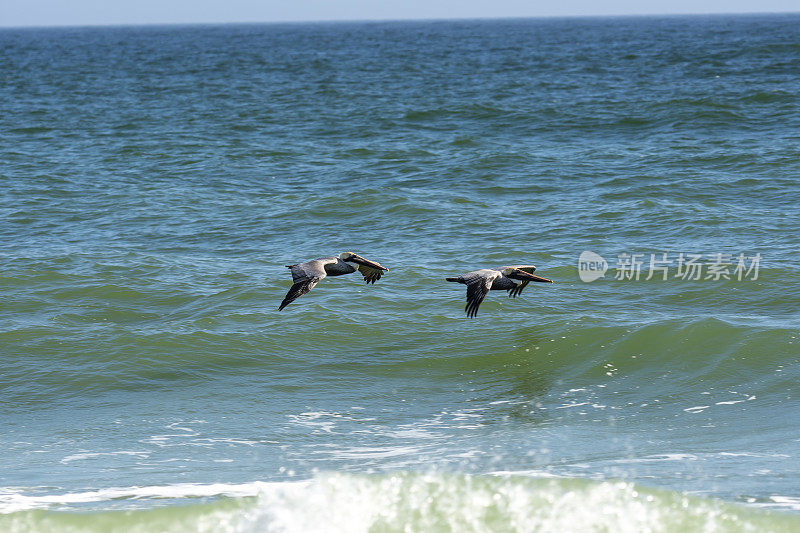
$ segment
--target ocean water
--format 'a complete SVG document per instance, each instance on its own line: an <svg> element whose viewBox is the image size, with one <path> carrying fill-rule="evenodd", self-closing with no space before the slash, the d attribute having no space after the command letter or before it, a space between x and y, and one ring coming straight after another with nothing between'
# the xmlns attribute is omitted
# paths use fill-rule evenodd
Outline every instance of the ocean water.
<svg viewBox="0 0 800 533"><path fill-rule="evenodd" d="M35 29L0 29L0 456L0 531L800 531L800 183L800 15ZM366 286L358 275L329 278L279 313L277 307L292 282L284 265L351 250L390 268L380 282ZM444 282L444 277L507 264L532 264L555 284L531 284L516 300L492 290L474 320L464 316L464 286Z"/></svg>

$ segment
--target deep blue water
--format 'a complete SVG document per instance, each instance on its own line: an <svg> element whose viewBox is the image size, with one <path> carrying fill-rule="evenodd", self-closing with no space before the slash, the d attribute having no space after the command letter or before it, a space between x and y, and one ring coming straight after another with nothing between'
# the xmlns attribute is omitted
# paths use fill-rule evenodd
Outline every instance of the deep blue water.
<svg viewBox="0 0 800 533"><path fill-rule="evenodd" d="M787 530L800 527L800 391L798 225L800 150L800 15L33 29L0 29L0 460L0 525L13 531L128 528L145 531L476 530ZM276 308L292 283L285 265L351 250L390 268L375 285L365 285L358 274L328 279L279 313ZM473 320L464 316L464 287L443 281L469 270L531 263L554 285L532 284L516 300L493 290ZM609 263L605 278L581 282L578 257L594 251ZM701 270L698 280L681 274L679 261L695 255ZM640 275L622 276L626 253L642 260ZM667 280L649 264L654 257L667 259Z"/></svg>

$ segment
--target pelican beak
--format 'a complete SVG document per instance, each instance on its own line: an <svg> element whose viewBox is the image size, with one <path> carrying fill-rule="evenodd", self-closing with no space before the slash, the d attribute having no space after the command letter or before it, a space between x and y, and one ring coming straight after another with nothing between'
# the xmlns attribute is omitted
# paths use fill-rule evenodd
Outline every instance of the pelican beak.
<svg viewBox="0 0 800 533"><path fill-rule="evenodd" d="M542 282L553 283L553 281L549 279L533 275L521 270L516 270L507 277L524 281Z"/></svg>
<svg viewBox="0 0 800 533"><path fill-rule="evenodd" d="M359 256L354 254L351 260L357 263L371 268L380 270L384 271L388 271L388 268L383 267L383 266L376 262L371 261Z"/></svg>

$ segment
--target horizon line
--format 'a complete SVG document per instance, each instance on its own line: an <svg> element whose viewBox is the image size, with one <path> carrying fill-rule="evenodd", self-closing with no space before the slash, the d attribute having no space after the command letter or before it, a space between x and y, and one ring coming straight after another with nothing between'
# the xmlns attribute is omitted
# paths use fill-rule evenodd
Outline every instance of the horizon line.
<svg viewBox="0 0 800 533"><path fill-rule="evenodd" d="M800 8L796 11L778 11L774 12L762 11L684 13L647 13L613 14L559 15L513 16L454 17L386 18L362 19L326 19L310 20L292 19L268 21L231 21L155 22L95 23L8 25L0 24L0 30L31 29L107 28L175 26L253 25L277 25L371 23L436 22L526 20L585 19L658 18L733 16L799 15Z"/></svg>

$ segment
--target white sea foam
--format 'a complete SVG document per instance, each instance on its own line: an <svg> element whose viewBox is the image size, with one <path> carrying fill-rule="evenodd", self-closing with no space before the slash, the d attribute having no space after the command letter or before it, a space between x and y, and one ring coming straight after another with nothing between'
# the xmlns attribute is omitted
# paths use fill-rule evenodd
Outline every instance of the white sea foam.
<svg viewBox="0 0 800 533"><path fill-rule="evenodd" d="M797 524L795 517L766 515L732 504L692 497L676 492L646 489L628 482L562 478L536 470L520 472L499 471L485 476L408 473L376 475L329 474L298 482L258 482L238 484L179 484L164 486L119 488L55 495L28 496L10 491L0 492L0 509L3 513L123 499L190 499L226 496L235 498L252 497L249 501L212 502L200 505L174 514L151 513L145 509L126 514L126 531L204 532L225 533L275 532L288 533L395 531L429 532L434 531L482 532L487 531L563 531L567 532L610 531L625 533L682 531L691 523L692 530L708 532L736 531L745 532L778 531ZM800 504L797 498L774 496L770 505L789 507ZM103 523L95 524L85 515L83 531L103 531ZM57 515L30 515L31 520L53 517ZM36 522L32 526L19 530L36 531ZM17 524L13 517L1 524Z"/></svg>
<svg viewBox="0 0 800 533"><path fill-rule="evenodd" d="M93 459L102 457L121 456L132 456L142 458L148 458L151 452L145 451L116 451L114 452L86 452L69 455L60 460L61 464L66 464L70 462L82 460Z"/></svg>
<svg viewBox="0 0 800 533"><path fill-rule="evenodd" d="M800 511L800 497L774 495L769 498L775 504L764 504L763 506L777 507L777 508L794 510L795 511Z"/></svg>
<svg viewBox="0 0 800 533"><path fill-rule="evenodd" d="M239 484L194 484L190 483L159 486L112 488L101 489L90 491L42 495L29 495L9 489L0 489L0 513L8 513L28 509L47 508L55 506L109 501L127 499L178 499L223 496L240 497L257 495L267 487L276 483L258 482Z"/></svg>
<svg viewBox="0 0 800 533"><path fill-rule="evenodd" d="M702 412L710 407L709 405L702 405L700 406L696 406L684 409L685 412L693 413L693 414Z"/></svg>

